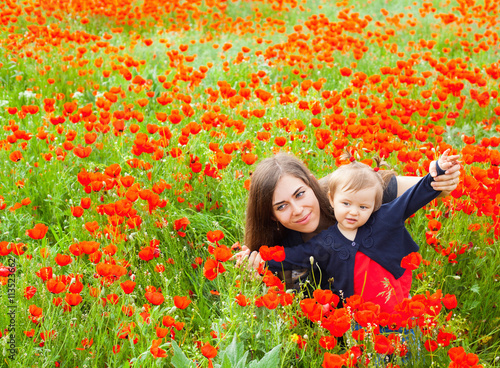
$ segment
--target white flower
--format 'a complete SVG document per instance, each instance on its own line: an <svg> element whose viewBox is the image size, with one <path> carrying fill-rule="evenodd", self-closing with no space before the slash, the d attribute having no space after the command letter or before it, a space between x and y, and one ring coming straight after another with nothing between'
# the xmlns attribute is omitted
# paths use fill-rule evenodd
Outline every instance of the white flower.
<svg viewBox="0 0 500 368"><path fill-rule="evenodd" d="M19 98L23 98L24 97L28 99L36 97L36 94L31 91L23 91L25 92L20 92L18 96Z"/></svg>

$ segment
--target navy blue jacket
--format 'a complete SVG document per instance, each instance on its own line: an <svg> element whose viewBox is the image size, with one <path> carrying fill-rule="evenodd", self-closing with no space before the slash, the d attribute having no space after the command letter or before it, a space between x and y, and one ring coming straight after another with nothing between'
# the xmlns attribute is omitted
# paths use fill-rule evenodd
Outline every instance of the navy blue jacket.
<svg viewBox="0 0 500 368"><path fill-rule="evenodd" d="M304 243L293 247L285 247L286 257L282 264L272 261L268 262L269 268L273 271L287 270L301 268L311 269L310 257L314 257L314 267L319 267L322 275L321 280L321 288L326 289L332 289L341 294L345 298L354 295L354 274L355 256L358 250L379 264L393 275L396 279L402 276L405 271L400 265L402 258L410 253L418 251L419 248L405 227L405 220L421 208L437 197L441 193L434 190L430 184L434 179L429 174L402 195L389 203L383 204L379 210L373 213L367 223L359 228L354 241L349 240L342 235L336 224Z"/></svg>

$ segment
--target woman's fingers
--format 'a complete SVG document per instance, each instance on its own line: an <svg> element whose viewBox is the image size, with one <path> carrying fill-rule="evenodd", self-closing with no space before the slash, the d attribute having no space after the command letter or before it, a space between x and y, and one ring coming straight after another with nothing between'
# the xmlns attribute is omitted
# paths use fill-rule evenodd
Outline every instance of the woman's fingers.
<svg viewBox="0 0 500 368"><path fill-rule="evenodd" d="M248 258L250 254L250 250L247 248L235 254L232 258L233 260L236 259L236 264L237 268L239 266Z"/></svg>
<svg viewBox="0 0 500 368"><path fill-rule="evenodd" d="M434 190L444 192L451 192L457 188L458 183L455 179L455 181L443 182L434 182L432 185Z"/></svg>
<svg viewBox="0 0 500 368"><path fill-rule="evenodd" d="M242 264L246 264L246 266L249 270L253 269L258 271L260 263L263 262L259 252L257 251L250 252L250 250L249 249L245 247L246 249L239 252L233 256L233 259L236 259L236 266L238 267L242 265Z"/></svg>
<svg viewBox="0 0 500 368"><path fill-rule="evenodd" d="M450 192L456 189L459 182L459 178L460 174L459 170L454 168L450 169L451 173L442 175L435 178L435 181L431 183L431 184L435 190L445 192Z"/></svg>
<svg viewBox="0 0 500 368"><path fill-rule="evenodd" d="M248 258L248 262L250 266L256 270L258 269L260 264L262 261L262 259L259 252L255 251L252 251Z"/></svg>

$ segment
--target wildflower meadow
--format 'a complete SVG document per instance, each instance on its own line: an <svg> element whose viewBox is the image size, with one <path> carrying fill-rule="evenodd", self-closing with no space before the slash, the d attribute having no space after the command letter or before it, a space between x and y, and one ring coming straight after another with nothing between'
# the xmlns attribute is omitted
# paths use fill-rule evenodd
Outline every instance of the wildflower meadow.
<svg viewBox="0 0 500 368"><path fill-rule="evenodd" d="M500 184L499 171L500 159L500 0L0 0L0 367L251 367L500 367ZM425 176L432 161L448 148L461 157L460 185L449 196L434 201L408 220L407 227L421 249L404 263L413 270L412 299L403 299L392 314L380 313L378 306L355 295L340 303L336 295L319 288L319 280L309 279L300 292L291 292L278 277L262 269L260 276L237 264L233 257L244 244L245 208L252 172L259 161L280 151L296 155L319 179L336 169L346 148L358 159L375 167L374 156L384 159L400 176ZM282 257L281 244L268 244L260 251L265 259ZM406 338L398 329L412 329Z"/></svg>

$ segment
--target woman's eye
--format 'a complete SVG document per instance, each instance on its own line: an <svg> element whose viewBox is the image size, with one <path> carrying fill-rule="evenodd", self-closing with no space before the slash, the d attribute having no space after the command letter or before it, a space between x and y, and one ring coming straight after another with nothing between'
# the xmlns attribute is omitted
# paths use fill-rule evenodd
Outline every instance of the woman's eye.
<svg viewBox="0 0 500 368"><path fill-rule="evenodd" d="M278 211L280 211L285 208L285 207L284 203L283 205L279 205L276 209Z"/></svg>
<svg viewBox="0 0 500 368"><path fill-rule="evenodd" d="M296 197L298 198L304 195L305 191L300 191L302 192L297 193Z"/></svg>

